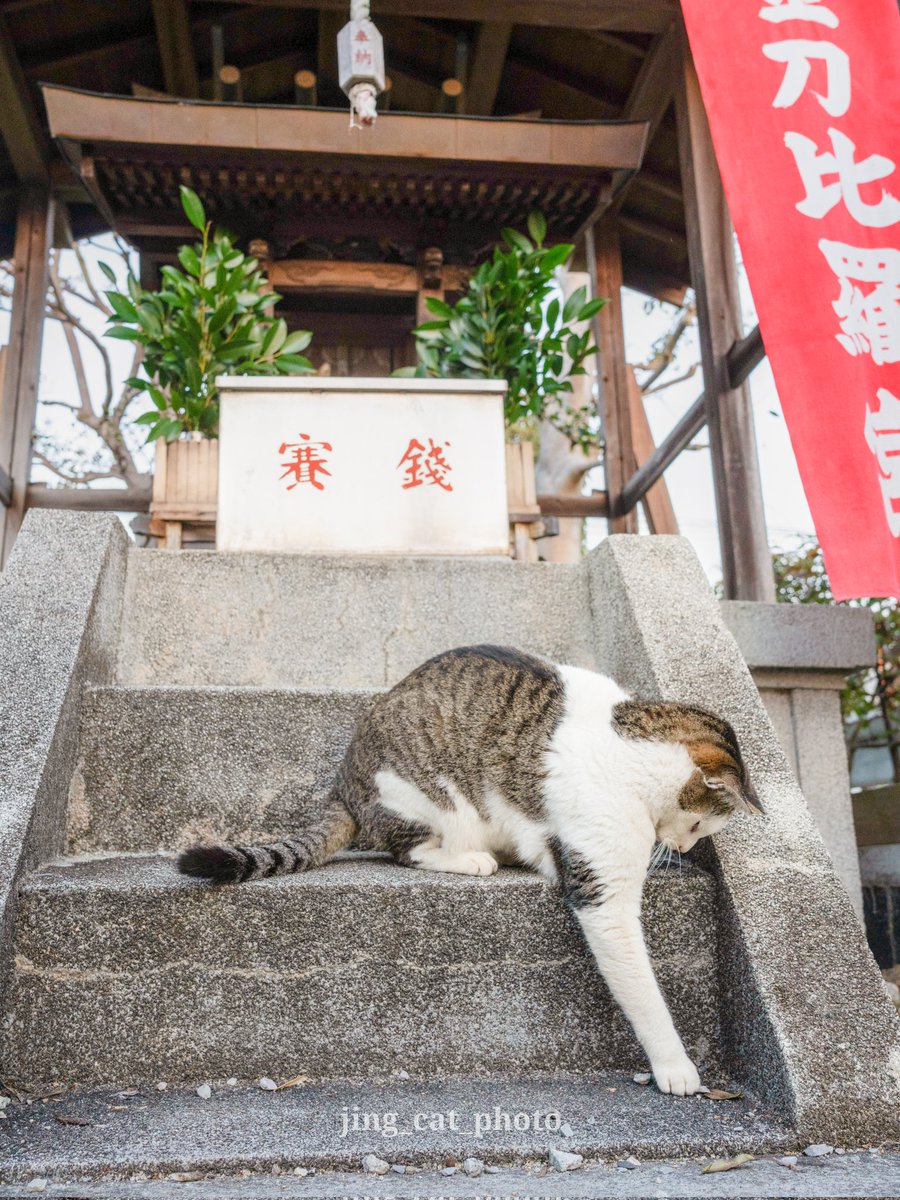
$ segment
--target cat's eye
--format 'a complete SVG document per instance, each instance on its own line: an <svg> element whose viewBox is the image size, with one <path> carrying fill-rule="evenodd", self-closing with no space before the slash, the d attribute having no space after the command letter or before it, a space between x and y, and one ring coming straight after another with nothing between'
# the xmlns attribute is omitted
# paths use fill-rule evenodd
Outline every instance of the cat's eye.
<svg viewBox="0 0 900 1200"><path fill-rule="evenodd" d="M692 826L690 832L695 834L699 830L700 826L700 821L696 821Z"/></svg>

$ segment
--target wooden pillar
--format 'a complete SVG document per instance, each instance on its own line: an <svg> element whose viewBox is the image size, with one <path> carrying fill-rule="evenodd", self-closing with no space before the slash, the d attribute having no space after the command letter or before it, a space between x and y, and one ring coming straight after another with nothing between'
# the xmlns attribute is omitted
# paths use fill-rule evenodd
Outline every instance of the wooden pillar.
<svg viewBox="0 0 900 1200"><path fill-rule="evenodd" d="M676 82L676 106L680 163L691 274L695 291L721 551L725 598L774 602L775 594L771 556L768 546L750 395L746 384L734 390L730 387L726 355L733 343L741 337L740 307L732 228L697 76L686 37L682 32L682 69Z"/></svg>
<svg viewBox="0 0 900 1200"><path fill-rule="evenodd" d="M36 411L46 291L48 283L48 260L54 221L54 203L45 186L22 185L19 197L14 255L14 290L11 312L9 341L4 358L4 370L0 403L0 465L11 479L11 505L0 508L0 564L5 563L23 518L32 456L32 442Z"/></svg>
<svg viewBox="0 0 900 1200"><path fill-rule="evenodd" d="M596 267L597 295L608 301L598 315L599 378L605 441L604 463L610 510L608 525L609 533L638 533L636 512L619 514L616 505L624 485L633 471L634 457L629 396L629 378L626 358L622 309L622 265L618 233L613 223L601 221L594 227L593 236Z"/></svg>

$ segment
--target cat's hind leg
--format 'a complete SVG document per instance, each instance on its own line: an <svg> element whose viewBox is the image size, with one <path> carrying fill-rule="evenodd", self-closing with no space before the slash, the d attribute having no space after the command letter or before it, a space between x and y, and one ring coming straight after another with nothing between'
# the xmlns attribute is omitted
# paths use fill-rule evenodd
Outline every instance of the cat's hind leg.
<svg viewBox="0 0 900 1200"><path fill-rule="evenodd" d="M498 862L490 852L477 850L453 850L439 843L436 838L430 838L408 852L406 857L409 865L422 869L479 876L491 876L498 870Z"/></svg>
<svg viewBox="0 0 900 1200"><path fill-rule="evenodd" d="M376 777L379 804L386 814L385 826L389 832L387 843L401 864L422 869L487 877L498 870L498 861L485 849L483 822L474 808L450 781L441 777L435 784L432 796L392 771L380 771Z"/></svg>

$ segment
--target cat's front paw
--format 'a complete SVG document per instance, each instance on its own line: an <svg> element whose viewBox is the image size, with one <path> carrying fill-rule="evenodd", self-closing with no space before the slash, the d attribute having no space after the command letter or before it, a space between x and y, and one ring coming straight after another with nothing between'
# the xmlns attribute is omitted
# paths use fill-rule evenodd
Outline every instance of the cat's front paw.
<svg viewBox="0 0 900 1200"><path fill-rule="evenodd" d="M681 1096L694 1095L703 1088L697 1069L687 1056L680 1056L674 1059L652 1064L652 1073L657 1086L661 1092Z"/></svg>

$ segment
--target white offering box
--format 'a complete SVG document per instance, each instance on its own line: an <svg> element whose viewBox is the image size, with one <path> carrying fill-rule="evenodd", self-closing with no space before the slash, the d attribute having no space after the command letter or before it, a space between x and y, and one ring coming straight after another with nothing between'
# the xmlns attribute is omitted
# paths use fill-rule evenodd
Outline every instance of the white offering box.
<svg viewBox="0 0 900 1200"><path fill-rule="evenodd" d="M217 550L295 552L319 554L505 555L509 552L502 381L368 378L225 376L221 380Z"/></svg>

